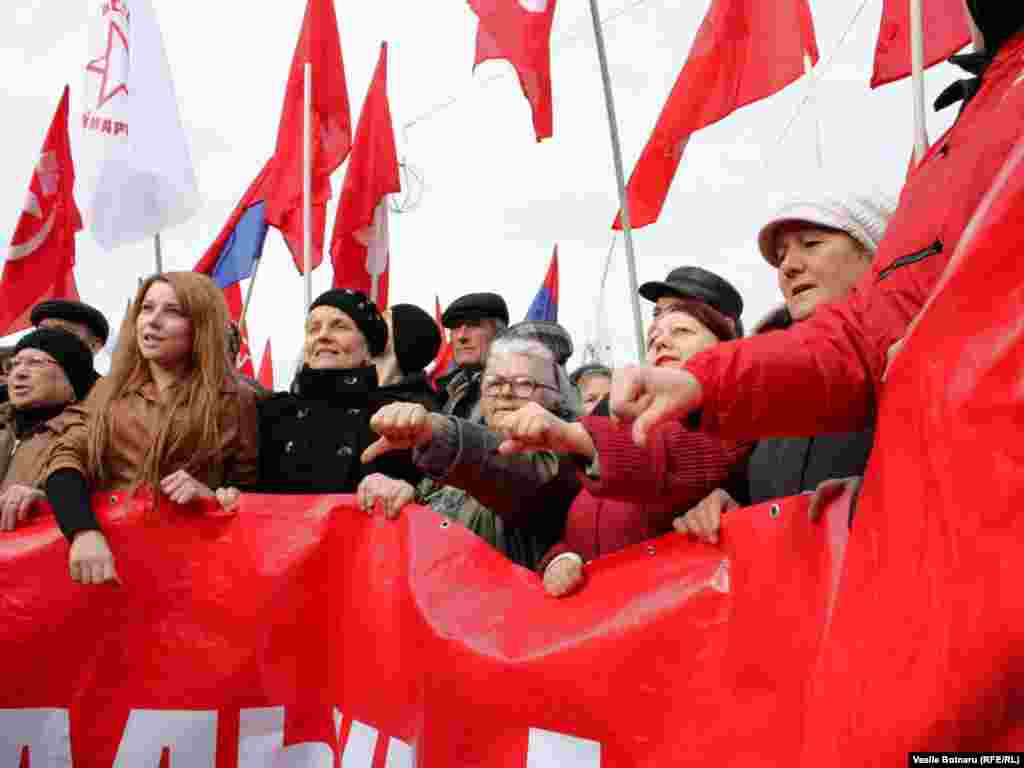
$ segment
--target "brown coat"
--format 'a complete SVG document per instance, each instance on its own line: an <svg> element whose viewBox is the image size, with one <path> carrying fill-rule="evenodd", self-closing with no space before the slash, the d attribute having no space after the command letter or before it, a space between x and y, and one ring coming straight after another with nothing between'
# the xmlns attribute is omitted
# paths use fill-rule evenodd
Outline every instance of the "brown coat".
<svg viewBox="0 0 1024 768"><path fill-rule="evenodd" d="M168 416L168 406L160 402L155 384L151 381L129 389L112 402L110 418L112 433L104 462L106 475L102 484L97 486L87 470L89 413L110 381L103 378L94 388L88 399L80 406L72 406L65 413L74 414L74 422L58 441L49 465L48 474L61 469L74 469L88 478L93 490L127 490L137 485L147 452L156 438L160 425ZM255 392L231 380L225 380L221 393L222 414L221 423L222 439L217 453L222 459L222 465L217 467L208 462L198 465L196 456L172 454L166 457L159 471L162 478L182 468L213 490L226 485L245 487L255 485L257 470L258 438Z"/></svg>
<svg viewBox="0 0 1024 768"><path fill-rule="evenodd" d="M58 440L68 429L76 419L66 411L41 425L39 429L19 443L15 435L12 409L9 403L0 408L0 493L13 485L21 485L42 489L48 473L48 466Z"/></svg>

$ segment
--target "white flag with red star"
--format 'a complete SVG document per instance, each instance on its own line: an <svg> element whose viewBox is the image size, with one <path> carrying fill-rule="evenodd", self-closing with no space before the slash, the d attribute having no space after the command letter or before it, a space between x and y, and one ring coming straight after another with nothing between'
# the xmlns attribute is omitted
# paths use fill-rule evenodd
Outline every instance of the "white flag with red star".
<svg viewBox="0 0 1024 768"><path fill-rule="evenodd" d="M82 184L86 223L95 238L106 250L146 238L188 219L200 206L198 188L161 34L150 0L92 0L94 15L89 34L90 46L84 65L85 85L77 127L83 134L79 156L79 177Z"/></svg>

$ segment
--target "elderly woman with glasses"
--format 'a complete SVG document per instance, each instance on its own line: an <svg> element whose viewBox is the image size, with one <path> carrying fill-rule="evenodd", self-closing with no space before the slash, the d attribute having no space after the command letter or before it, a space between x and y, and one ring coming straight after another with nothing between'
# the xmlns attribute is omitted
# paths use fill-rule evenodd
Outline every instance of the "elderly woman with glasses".
<svg viewBox="0 0 1024 768"><path fill-rule="evenodd" d="M412 486L373 475L358 488L360 503L369 511L380 501L387 516L394 517L402 505L418 498L440 513L458 521L521 565L534 568L549 548L562 537L568 508L580 488L573 465L549 450L504 457L496 452L502 439L487 426L530 402L571 421L579 412L577 396L560 360L565 360L564 348L572 348L564 329L545 328L543 333L525 333L514 325L493 342L481 380L481 412L486 425L427 411L421 404L397 403L384 407L371 419L371 427L381 438L364 453L363 460L368 462L387 451L412 447L415 464L440 486L417 497Z"/></svg>

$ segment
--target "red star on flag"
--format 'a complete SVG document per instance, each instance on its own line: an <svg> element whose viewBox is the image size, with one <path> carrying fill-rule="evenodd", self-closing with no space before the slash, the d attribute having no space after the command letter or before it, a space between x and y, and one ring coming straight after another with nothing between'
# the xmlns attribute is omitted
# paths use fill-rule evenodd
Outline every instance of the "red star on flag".
<svg viewBox="0 0 1024 768"><path fill-rule="evenodd" d="M98 100L95 108L100 109L118 93L128 94L127 86L123 80L124 67L116 74L120 76L121 81L114 89L108 90L111 71L111 56L117 44L123 51L122 56L127 60L129 49L128 41L124 32L116 22L110 21L108 28L106 50L103 56L89 62L86 70L102 76Z"/></svg>

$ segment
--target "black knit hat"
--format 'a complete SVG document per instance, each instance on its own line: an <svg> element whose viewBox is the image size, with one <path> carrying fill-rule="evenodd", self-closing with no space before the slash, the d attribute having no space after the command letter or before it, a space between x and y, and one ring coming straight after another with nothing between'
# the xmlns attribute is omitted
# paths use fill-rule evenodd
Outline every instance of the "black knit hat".
<svg viewBox="0 0 1024 768"><path fill-rule="evenodd" d="M967 0L969 11L985 40L986 53L994 56L1006 42L1024 27L1024 5L1014 0Z"/></svg>
<svg viewBox="0 0 1024 768"><path fill-rule="evenodd" d="M429 314L419 307L411 304L396 304L391 307L392 323L393 348L400 370L406 375L423 370L436 356L442 341L441 334L436 322Z"/></svg>
<svg viewBox="0 0 1024 768"><path fill-rule="evenodd" d="M381 355L386 348L389 335L387 325L375 304L366 297L362 292L350 289L332 289L320 295L310 306L310 312L321 306L331 306L343 312L351 318L366 339L370 355L374 357Z"/></svg>
<svg viewBox="0 0 1024 768"><path fill-rule="evenodd" d="M64 330L58 329L40 328L22 337L17 343L14 352L16 356L22 349L36 349L44 352L53 357L63 370L72 387L76 399L80 401L85 399L98 376L93 367L93 359L91 351L78 337Z"/></svg>
<svg viewBox="0 0 1024 768"><path fill-rule="evenodd" d="M53 318L81 324L86 326L105 345L109 335L109 324L103 314L93 307L82 302L71 300L59 299L42 302L34 306L30 315L31 324L38 326L44 320Z"/></svg>

